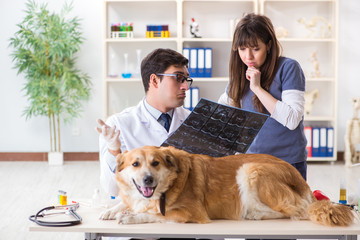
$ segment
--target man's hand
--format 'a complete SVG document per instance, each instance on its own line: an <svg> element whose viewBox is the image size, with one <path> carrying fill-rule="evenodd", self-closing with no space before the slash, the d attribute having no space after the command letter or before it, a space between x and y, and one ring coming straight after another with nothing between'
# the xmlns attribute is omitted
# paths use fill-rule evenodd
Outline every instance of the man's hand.
<svg viewBox="0 0 360 240"><path fill-rule="evenodd" d="M100 126L96 127L97 132L101 134L104 138L107 143L107 146L109 150L114 156L115 153L115 155L121 152L120 150L121 144L119 139L120 131L115 129L117 128L115 126L111 127L107 125L106 125L104 121L100 119L98 119L97 122L99 125Z"/></svg>

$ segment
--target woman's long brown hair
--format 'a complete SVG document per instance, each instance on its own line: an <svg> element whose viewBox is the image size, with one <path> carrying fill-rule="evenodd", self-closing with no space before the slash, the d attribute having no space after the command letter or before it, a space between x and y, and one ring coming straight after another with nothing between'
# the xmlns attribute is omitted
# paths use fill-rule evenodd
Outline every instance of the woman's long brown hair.
<svg viewBox="0 0 360 240"><path fill-rule="evenodd" d="M279 58L281 54L281 47L276 37L274 29L270 19L265 16L252 13L245 15L237 25L234 33L230 57L229 70L229 95L236 107L241 107L241 100L249 90L249 81L247 80L245 75L247 67L242 61L238 53L238 47L249 47L253 48L258 46L258 41L261 41L268 46L270 42L270 48L264 64L260 67L261 77L260 83L263 89L269 91L270 86L275 76L278 65ZM254 95L252 100L256 110L262 113L267 111L256 95Z"/></svg>

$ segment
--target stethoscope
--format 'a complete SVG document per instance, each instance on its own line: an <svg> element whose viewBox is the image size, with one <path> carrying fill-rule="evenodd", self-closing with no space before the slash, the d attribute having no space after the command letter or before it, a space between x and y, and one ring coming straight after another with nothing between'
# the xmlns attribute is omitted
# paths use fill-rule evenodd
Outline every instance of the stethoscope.
<svg viewBox="0 0 360 240"><path fill-rule="evenodd" d="M79 208L79 203L73 203L75 204L66 205L52 206L46 207L42 209L35 214L30 216L29 219L30 220L38 224L38 225L50 227L60 227L73 226L81 223L82 219L75 211ZM58 222L50 221L44 221L38 220L38 218L43 217L47 215L52 215L54 214L71 214L75 219L76 220L68 221L62 221ZM50 211L51 210L65 210L67 211L52 213L47 213L46 215L46 211Z"/></svg>

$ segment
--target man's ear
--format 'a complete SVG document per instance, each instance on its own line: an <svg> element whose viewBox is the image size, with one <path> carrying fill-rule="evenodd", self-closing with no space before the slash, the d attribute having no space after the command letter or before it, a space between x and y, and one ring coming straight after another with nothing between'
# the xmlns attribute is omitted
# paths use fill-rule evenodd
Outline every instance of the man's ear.
<svg viewBox="0 0 360 240"><path fill-rule="evenodd" d="M160 84L160 79L157 75L153 73L153 74L150 75L150 80L149 85L150 85L155 88L158 88L159 82Z"/></svg>
<svg viewBox="0 0 360 240"><path fill-rule="evenodd" d="M125 153L129 152L127 151L124 152L117 155L116 160L117 167L116 172L120 172L123 168L124 161L125 155Z"/></svg>

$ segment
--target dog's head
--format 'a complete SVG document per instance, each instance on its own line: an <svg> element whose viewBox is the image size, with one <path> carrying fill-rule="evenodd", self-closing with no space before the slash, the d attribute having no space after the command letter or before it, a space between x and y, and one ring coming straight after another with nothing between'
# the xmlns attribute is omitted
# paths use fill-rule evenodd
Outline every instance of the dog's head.
<svg viewBox="0 0 360 240"><path fill-rule="evenodd" d="M178 160L174 155L170 148L148 146L138 148L118 155L117 160L117 179L119 183L119 187L122 194L131 195L132 198L141 199L146 198L159 199L162 193L164 193L168 190L175 180L179 172Z"/></svg>

